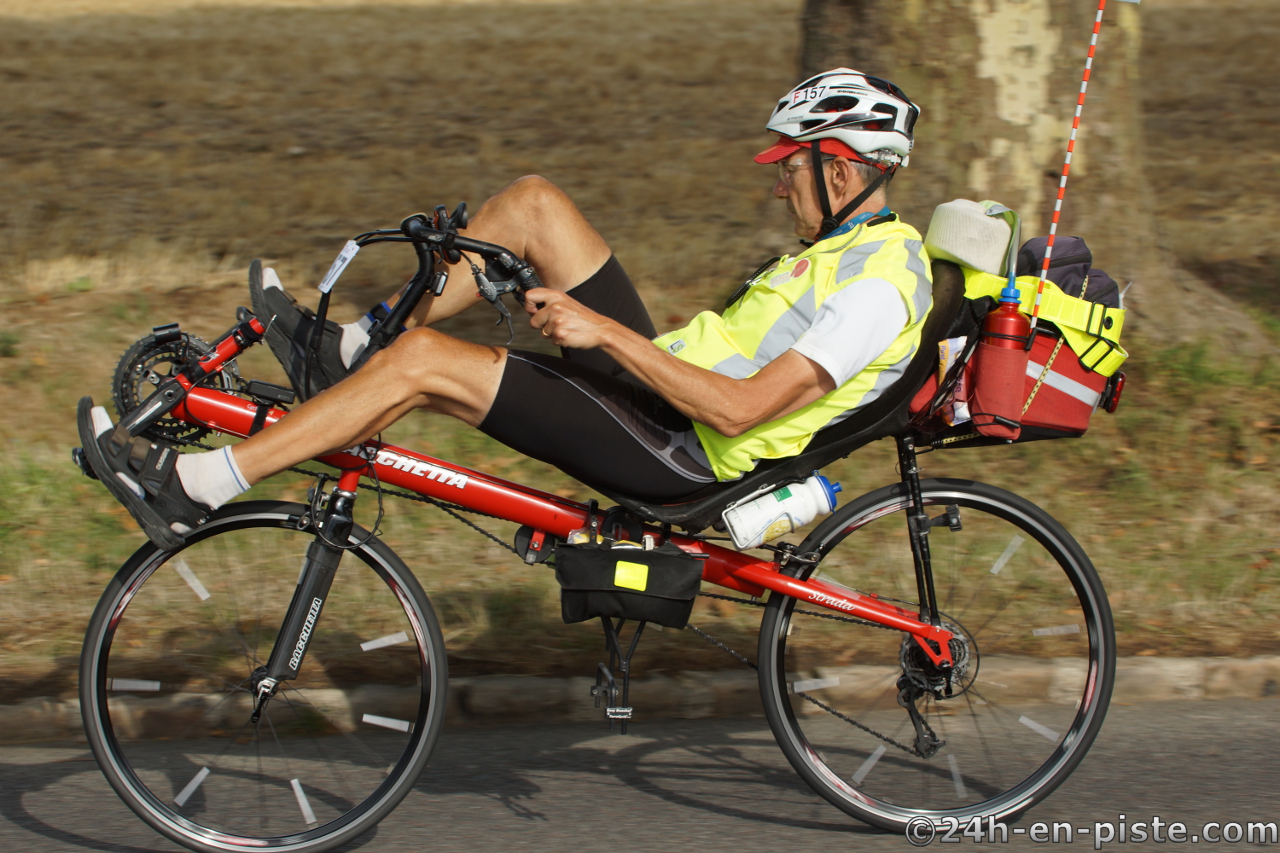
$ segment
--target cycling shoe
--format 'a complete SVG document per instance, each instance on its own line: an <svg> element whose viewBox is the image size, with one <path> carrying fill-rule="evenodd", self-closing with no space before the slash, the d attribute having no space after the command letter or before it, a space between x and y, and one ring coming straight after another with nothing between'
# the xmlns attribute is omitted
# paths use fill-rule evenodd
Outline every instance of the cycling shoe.
<svg viewBox="0 0 1280 853"><path fill-rule="evenodd" d="M176 470L179 451L172 445L153 442L142 436L130 438L124 430L118 430L103 407L93 405L92 398L85 396L78 402L77 423L83 448L80 460L87 464L116 499L126 508L155 545L166 550L177 550L185 545L184 535L205 522L212 510L190 498L183 489Z"/></svg>
<svg viewBox="0 0 1280 853"><path fill-rule="evenodd" d="M266 341L286 373L299 400L304 401L342 380L350 372L342 362L340 352L342 330L339 325L326 319L320 350L312 364L309 386L306 380L306 368L313 331L318 318L311 309L300 305L282 286L273 269L263 270L259 260L253 260L249 270L249 285L252 309L255 315L267 326Z"/></svg>

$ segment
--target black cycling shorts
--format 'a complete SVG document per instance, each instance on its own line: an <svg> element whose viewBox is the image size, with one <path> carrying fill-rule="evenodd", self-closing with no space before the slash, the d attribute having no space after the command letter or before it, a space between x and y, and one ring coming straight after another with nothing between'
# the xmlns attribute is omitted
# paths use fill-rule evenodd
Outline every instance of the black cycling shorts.
<svg viewBox="0 0 1280 853"><path fill-rule="evenodd" d="M479 429L509 447L550 464L589 485L652 501L677 501L716 481L690 420L653 391L641 384L604 351L562 349L562 357L511 349L494 403ZM588 308L609 317L650 339L657 333L630 279L613 256L593 275L569 293Z"/></svg>

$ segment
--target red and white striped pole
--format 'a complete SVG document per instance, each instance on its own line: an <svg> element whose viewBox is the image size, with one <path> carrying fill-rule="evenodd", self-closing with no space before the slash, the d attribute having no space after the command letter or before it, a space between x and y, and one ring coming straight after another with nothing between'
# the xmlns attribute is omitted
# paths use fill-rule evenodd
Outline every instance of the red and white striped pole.
<svg viewBox="0 0 1280 853"><path fill-rule="evenodd" d="M1080 90L1068 143L1066 156L1052 218L1036 296L1032 311L1031 329L1034 331L1038 322L1038 316L1056 235L1082 113L1107 0L1100 0L1096 16ZM1140 0L1127 0L1127 2L1140 2Z"/></svg>

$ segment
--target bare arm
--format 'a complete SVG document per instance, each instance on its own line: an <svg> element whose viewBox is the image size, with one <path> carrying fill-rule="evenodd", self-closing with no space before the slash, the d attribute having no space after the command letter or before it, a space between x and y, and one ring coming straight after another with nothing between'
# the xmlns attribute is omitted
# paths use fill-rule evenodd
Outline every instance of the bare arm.
<svg viewBox="0 0 1280 853"><path fill-rule="evenodd" d="M796 410L835 390L835 384L824 368L791 349L748 378L737 380L679 360L637 333L585 307L564 293L541 289L528 292L526 306L533 314L531 324L558 345L580 349L601 348L690 419L708 426L726 436L733 437Z"/></svg>

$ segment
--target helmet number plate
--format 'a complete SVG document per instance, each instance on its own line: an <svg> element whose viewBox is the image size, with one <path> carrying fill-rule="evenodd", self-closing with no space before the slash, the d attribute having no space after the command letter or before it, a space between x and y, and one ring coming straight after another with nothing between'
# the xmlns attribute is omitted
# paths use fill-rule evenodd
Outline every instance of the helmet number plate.
<svg viewBox="0 0 1280 853"><path fill-rule="evenodd" d="M796 105L821 98L827 87L825 86L812 86L792 92L790 100L790 106L796 106Z"/></svg>

